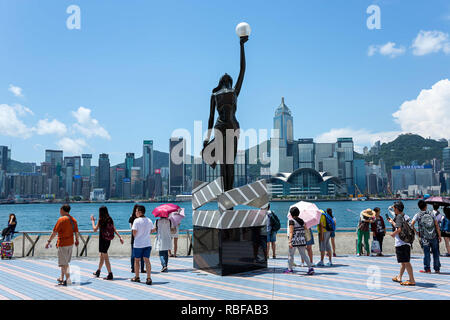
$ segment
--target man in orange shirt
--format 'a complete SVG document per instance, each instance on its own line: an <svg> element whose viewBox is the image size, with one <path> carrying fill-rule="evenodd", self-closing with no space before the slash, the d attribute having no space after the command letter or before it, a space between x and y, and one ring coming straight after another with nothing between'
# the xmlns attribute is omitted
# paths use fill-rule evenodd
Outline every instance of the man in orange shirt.
<svg viewBox="0 0 450 320"><path fill-rule="evenodd" d="M47 243L45 247L48 248L51 242L56 235L58 235L57 245L58 251L58 264L61 269L61 277L57 280L59 285L67 286L71 284L69 266L71 260L73 244L75 244L77 247L79 243L79 234L77 222L73 217L69 215L70 209L70 205L63 205L60 209L60 213L61 217L59 218ZM75 242L74 242L74 233L76 238Z"/></svg>

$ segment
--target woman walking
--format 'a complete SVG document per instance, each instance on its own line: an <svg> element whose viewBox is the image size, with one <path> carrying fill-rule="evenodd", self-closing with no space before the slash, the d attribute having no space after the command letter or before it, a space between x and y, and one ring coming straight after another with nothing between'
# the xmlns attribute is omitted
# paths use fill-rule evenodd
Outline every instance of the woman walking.
<svg viewBox="0 0 450 320"><path fill-rule="evenodd" d="M95 224L95 219L93 215L91 215L91 219L93 231L96 232L100 229L99 236L99 249L100 257L99 266L97 271L93 273L96 277L99 277L104 263L105 264L108 272L108 276L103 279L108 280L113 280L113 274L112 272L108 254L108 250L113 239L115 233L119 238L122 245L124 242L122 238L115 228L113 220L109 215L108 210L106 206L99 207L99 220L97 224Z"/></svg>
<svg viewBox="0 0 450 320"><path fill-rule="evenodd" d="M374 223L372 223L371 229L373 233L373 239L378 241L380 245L380 252L376 254L378 255L376 256L383 256L382 252L382 248L383 240L385 236L386 232L386 229L383 217L380 214L380 209L381 208L377 207L373 210L375 213Z"/></svg>
<svg viewBox="0 0 450 320"><path fill-rule="evenodd" d="M176 227L172 227L171 219L165 218L159 218L155 224L155 229L152 230L152 233L156 231L157 235L155 241L155 250L159 250L159 255L162 267L161 272L168 272L168 265L169 253L168 255L169 250L172 250L172 243L171 232L176 232Z"/></svg>
<svg viewBox="0 0 450 320"><path fill-rule="evenodd" d="M135 264L134 245L134 237L132 232L131 237L131 273L135 273ZM140 205L136 204L133 209L132 214L129 219L130 228L132 228L134 222L137 217L136 212L136 211L139 206ZM146 271L144 267L144 260L142 257L140 260L141 273L146 273Z"/></svg>
<svg viewBox="0 0 450 320"><path fill-rule="evenodd" d="M337 257L336 253L335 238L335 230L332 231L331 232L330 237L332 248L333 253L333 257ZM327 212L329 215L333 220L335 225L335 229L336 229L336 219L333 215L332 210L333 209L329 208L328 207Z"/></svg>
<svg viewBox="0 0 450 320"><path fill-rule="evenodd" d="M293 273L294 260L294 256L296 249L297 249L302 258L306 263L309 268L307 274L312 275L314 274L314 270L312 267L311 261L306 253L306 244L307 242L305 233L307 230L305 226L304 222L299 216L299 209L295 207L290 209L290 213L292 217L292 220L289 220L289 249L288 264L288 268L284 273Z"/></svg>

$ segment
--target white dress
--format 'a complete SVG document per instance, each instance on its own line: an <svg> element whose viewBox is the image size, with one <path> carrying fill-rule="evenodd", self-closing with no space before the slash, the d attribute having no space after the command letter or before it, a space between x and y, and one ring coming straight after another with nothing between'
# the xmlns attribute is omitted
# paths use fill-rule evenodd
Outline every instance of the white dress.
<svg viewBox="0 0 450 320"><path fill-rule="evenodd" d="M158 228L157 235L155 240L155 244L154 246L155 250L159 251L172 250L172 241L170 227L170 222L168 219L162 218L164 219L159 219L155 224Z"/></svg>

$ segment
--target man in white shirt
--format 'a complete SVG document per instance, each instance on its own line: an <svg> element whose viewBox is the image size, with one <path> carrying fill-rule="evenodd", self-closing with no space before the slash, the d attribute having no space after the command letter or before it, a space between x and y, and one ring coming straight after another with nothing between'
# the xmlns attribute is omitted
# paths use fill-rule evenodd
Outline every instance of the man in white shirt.
<svg viewBox="0 0 450 320"><path fill-rule="evenodd" d="M130 281L135 282L140 282L139 271L139 265L141 258L143 258L146 266L147 278L146 285L152 285L151 274L151 265L149 260L152 247L151 246L151 240L150 236L153 229L153 224L151 220L145 216L145 206L138 206L136 212L137 218L133 221L132 231L134 239L134 244L133 251L135 259L135 277Z"/></svg>

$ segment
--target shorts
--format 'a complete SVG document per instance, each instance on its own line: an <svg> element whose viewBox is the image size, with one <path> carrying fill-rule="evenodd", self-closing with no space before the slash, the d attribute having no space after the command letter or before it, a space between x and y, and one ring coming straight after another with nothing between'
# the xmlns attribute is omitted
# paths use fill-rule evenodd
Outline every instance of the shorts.
<svg viewBox="0 0 450 320"><path fill-rule="evenodd" d="M331 231L331 235L330 236L331 238L335 238L335 231Z"/></svg>
<svg viewBox="0 0 450 320"><path fill-rule="evenodd" d="M324 237L324 240L322 241L320 241L320 235L319 238L319 242L320 252L323 252L332 251L330 241L330 235L332 234L328 231L327 231L323 233Z"/></svg>
<svg viewBox="0 0 450 320"><path fill-rule="evenodd" d="M133 248L133 254L135 258L135 259L148 258L150 257L150 255L152 247L150 245L149 247L141 248Z"/></svg>
<svg viewBox="0 0 450 320"><path fill-rule="evenodd" d="M103 238L100 237L99 240L99 252L107 254L109 248L111 243L111 240L107 240Z"/></svg>
<svg viewBox="0 0 450 320"><path fill-rule="evenodd" d="M267 241L268 243L272 242L276 242L276 237L277 233L275 232L271 232L267 234Z"/></svg>
<svg viewBox="0 0 450 320"><path fill-rule="evenodd" d="M441 231L441 237L446 238L450 238L450 232Z"/></svg>
<svg viewBox="0 0 450 320"><path fill-rule="evenodd" d="M411 246L409 245L404 245L396 247L396 254L398 263L406 263L410 262L411 250Z"/></svg>
<svg viewBox="0 0 450 320"><path fill-rule="evenodd" d="M58 263L59 267L68 266L71 260L73 245L69 245L71 246L58 247Z"/></svg>

